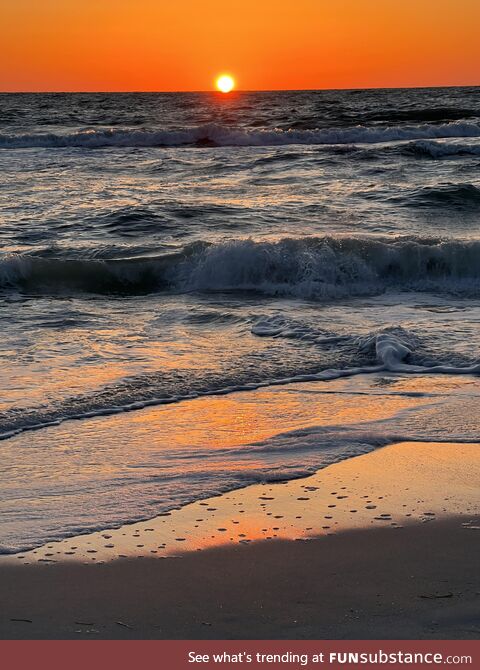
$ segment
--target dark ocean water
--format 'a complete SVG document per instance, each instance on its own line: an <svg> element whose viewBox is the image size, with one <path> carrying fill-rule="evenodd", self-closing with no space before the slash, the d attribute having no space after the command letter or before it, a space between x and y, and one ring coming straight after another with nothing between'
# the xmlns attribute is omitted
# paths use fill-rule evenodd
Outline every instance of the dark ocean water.
<svg viewBox="0 0 480 670"><path fill-rule="evenodd" d="M360 374L476 375L480 368L480 88L205 94L0 94L0 307L2 316L0 429L6 466L0 503L8 528L0 542L6 551L76 530L133 519L173 504L161 481L142 480L139 451L131 456L138 473L116 474L119 489L129 490L129 507L85 516L71 512L57 520L51 510L42 516L40 500L49 499L52 483L45 474L52 465L43 435L47 425L80 426L66 419L82 418L95 434L97 417L161 403L298 380L328 380ZM177 473L180 504L211 490L257 480L287 463L297 475L303 466L280 451L276 459L235 481L206 467L200 481L192 471ZM94 479L73 469L63 482L64 456L54 496L74 495L77 508L91 495ZM33 458L27 446L43 443L42 459ZM333 454L345 456L345 446L332 445Z"/></svg>

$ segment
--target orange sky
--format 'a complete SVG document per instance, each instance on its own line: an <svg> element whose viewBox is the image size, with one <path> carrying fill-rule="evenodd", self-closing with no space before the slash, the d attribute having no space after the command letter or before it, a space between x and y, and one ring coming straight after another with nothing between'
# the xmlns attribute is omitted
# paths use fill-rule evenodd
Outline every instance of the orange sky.
<svg viewBox="0 0 480 670"><path fill-rule="evenodd" d="M209 90L217 73L228 71L235 75L240 89L292 89L455 85L480 84L480 0L74 0L0 0L0 90L104 91L113 90Z"/></svg>

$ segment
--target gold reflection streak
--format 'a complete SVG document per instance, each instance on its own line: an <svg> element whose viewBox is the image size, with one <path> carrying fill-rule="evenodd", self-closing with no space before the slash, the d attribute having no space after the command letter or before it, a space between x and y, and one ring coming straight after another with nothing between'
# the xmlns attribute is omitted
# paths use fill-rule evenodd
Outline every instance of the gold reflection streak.
<svg viewBox="0 0 480 670"><path fill-rule="evenodd" d="M189 405L188 412L180 412L177 405L162 406L154 410L133 415L130 420L145 432L152 433L153 440L159 423L169 427L169 441L178 448L190 448L194 445L203 445L211 449L227 448L264 440L284 431L323 424L344 425L383 419L422 401L403 396L390 397L388 403L379 408L378 397L360 396L352 397L348 395L337 396L329 402L324 394L309 393L306 398L297 393L291 393L278 388L275 397L271 389L256 391L254 400L241 393L229 396L199 398ZM306 388L302 383L295 387L299 392ZM134 433L130 428L130 436L134 438Z"/></svg>

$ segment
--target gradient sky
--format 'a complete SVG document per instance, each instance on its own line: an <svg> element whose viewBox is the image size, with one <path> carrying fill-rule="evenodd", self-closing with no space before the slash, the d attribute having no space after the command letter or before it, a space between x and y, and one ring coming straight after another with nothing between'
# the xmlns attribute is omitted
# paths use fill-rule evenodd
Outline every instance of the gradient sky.
<svg viewBox="0 0 480 670"><path fill-rule="evenodd" d="M0 0L0 91L208 90L212 87L215 76L224 71L233 73L240 89L294 89L458 85L480 84L480 0L82 0Z"/></svg>

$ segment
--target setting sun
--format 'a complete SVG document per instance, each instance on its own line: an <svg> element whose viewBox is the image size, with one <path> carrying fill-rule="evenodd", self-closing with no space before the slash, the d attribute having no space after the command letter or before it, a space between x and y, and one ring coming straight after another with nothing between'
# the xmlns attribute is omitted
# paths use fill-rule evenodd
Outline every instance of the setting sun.
<svg viewBox="0 0 480 670"><path fill-rule="evenodd" d="M234 89L235 83L234 78L229 75L222 75L217 78L216 82L216 86L218 90L224 93L228 93Z"/></svg>

